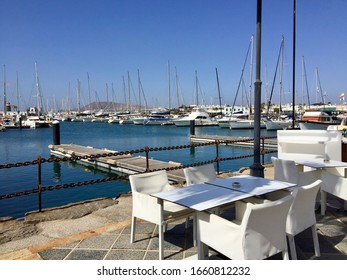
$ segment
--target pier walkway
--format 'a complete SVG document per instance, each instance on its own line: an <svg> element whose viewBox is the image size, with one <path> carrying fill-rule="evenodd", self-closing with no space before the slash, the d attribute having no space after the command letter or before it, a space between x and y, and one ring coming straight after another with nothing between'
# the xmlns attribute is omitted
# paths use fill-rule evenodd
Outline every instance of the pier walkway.
<svg viewBox="0 0 347 280"><path fill-rule="evenodd" d="M143 156L134 156L130 154L111 155L119 152L106 149L99 149L88 146L83 146L72 144L62 144L60 145L49 145L49 149L51 150L51 154L60 158L77 156L79 159L75 161L83 165L92 166L129 175L146 171L147 165L149 170L172 168L182 165L179 163L170 161L168 162L152 159L147 159ZM183 170L184 169L168 170L168 177L171 182L178 183L183 183L185 180ZM103 155L102 157L98 156L94 158L89 158L93 155ZM84 159L83 156L87 156L88 158Z"/></svg>
<svg viewBox="0 0 347 280"><path fill-rule="evenodd" d="M254 145L254 139L253 139L246 137L233 137L229 136L209 135L190 135L190 141L193 143L203 143L214 142L218 141L221 142L225 142L225 145L245 148L249 148L253 149ZM264 138L264 149L271 150L277 150L277 139L272 139Z"/></svg>

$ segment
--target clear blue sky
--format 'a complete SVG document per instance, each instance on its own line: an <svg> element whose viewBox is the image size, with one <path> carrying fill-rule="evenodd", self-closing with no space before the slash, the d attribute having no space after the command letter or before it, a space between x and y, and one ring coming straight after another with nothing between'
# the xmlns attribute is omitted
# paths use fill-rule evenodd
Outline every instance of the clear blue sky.
<svg viewBox="0 0 347 280"><path fill-rule="evenodd" d="M127 87L129 73L131 84L131 102L138 102L137 70L139 70L144 93L148 104L154 106L168 106L168 61L170 61L171 79L171 106L177 106L175 67L177 71L180 103L190 104L195 102L195 70L197 75L201 91L199 102L218 104L218 91L215 68L218 69L220 89L223 104L233 104L251 36L256 34L256 0L66 0L0 0L0 61L6 68L7 99L13 104L17 104L16 81L18 75L21 109L36 104L35 93L35 60L37 63L42 95L45 103L51 107L54 99L59 108L69 99L71 104L76 104L77 78L81 83L81 105L88 104L88 90L87 73L89 73L92 100L106 101L108 84L108 100L112 99L112 83L115 93L116 102L125 102L123 87L123 76ZM339 93L347 91L347 41L346 22L347 0L297 0L296 79L297 103L302 101L302 56L305 58L307 84L311 103L316 102L316 67L318 71L321 87L329 102L339 103ZM263 0L261 73L263 102L265 101L266 87L270 90L273 79L282 36L285 38L283 74L284 102L291 102L292 89L293 19L293 0ZM250 87L250 63L248 59L244 74L245 91ZM278 102L278 83L277 79L272 102ZM241 104L242 87L239 92L237 104ZM253 82L256 77L253 69ZM255 69L255 51L253 65ZM0 99L3 104L3 93Z"/></svg>

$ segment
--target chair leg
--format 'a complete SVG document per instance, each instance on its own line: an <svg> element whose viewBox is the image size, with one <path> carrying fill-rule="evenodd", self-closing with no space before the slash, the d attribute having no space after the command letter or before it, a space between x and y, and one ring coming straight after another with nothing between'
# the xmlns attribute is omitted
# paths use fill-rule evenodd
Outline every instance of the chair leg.
<svg viewBox="0 0 347 280"><path fill-rule="evenodd" d="M327 195L325 191L321 190L321 215L323 215L324 217L326 210Z"/></svg>
<svg viewBox="0 0 347 280"><path fill-rule="evenodd" d="M320 249L318 236L317 232L316 225L312 225L311 229L312 231L313 240L314 244L315 254L317 257L320 257Z"/></svg>
<svg viewBox="0 0 347 280"><path fill-rule="evenodd" d="M197 246L197 221L196 214L194 214L193 219L193 245L196 246Z"/></svg>
<svg viewBox="0 0 347 280"><path fill-rule="evenodd" d="M207 259L207 257L209 253L209 249L207 245L200 241L198 241L198 260L203 260Z"/></svg>
<svg viewBox="0 0 347 280"><path fill-rule="evenodd" d="M163 224L160 224L158 229L159 231L159 260L163 260L164 258L163 239L164 241L164 228L166 223L161 223Z"/></svg>
<svg viewBox="0 0 347 280"><path fill-rule="evenodd" d="M135 235L136 221L136 217L134 216L132 216L131 225L131 230L130 243L134 243L135 239Z"/></svg>
<svg viewBox="0 0 347 280"><path fill-rule="evenodd" d="M290 251L292 261L293 260L297 260L297 257L295 243L294 236L290 234L287 234Z"/></svg>

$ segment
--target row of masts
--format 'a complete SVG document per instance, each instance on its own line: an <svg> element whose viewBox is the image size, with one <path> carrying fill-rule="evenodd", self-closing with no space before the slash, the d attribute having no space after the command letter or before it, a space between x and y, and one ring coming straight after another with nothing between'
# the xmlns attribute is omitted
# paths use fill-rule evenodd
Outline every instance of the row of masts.
<svg viewBox="0 0 347 280"><path fill-rule="evenodd" d="M240 86L243 81L244 71L249 52L251 53L250 58L250 78L249 89L247 97L248 103L248 107L251 108L253 91L252 82L253 57L254 39L252 34L245 62L241 72L241 76L233 104L234 108ZM282 81L284 58L284 37L282 37L280 51L278 58L274 79L272 86L270 97L268 100L268 107L270 107L276 76L278 66L280 79L279 84L279 104L282 105L283 85ZM305 62L302 56L302 104L305 104L305 96L307 96L307 103L310 107L311 103L308 88ZM41 94L37 63L35 61L35 76L36 86L37 110L39 115L44 111L43 108L42 94ZM140 77L140 71L137 69L138 87L138 97L137 108L143 108L146 112L148 107ZM131 109L131 90L132 86L129 71L128 74L128 91L126 95L126 86L124 75L123 78L123 86L124 98L126 102L126 108L130 113ZM317 104L320 96L323 103L325 103L324 96L319 78L318 67L315 69L316 75L316 102ZM172 109L171 98L171 84L170 61L168 61L168 108ZM81 83L79 79L77 81L77 110L79 114L81 111ZM4 71L4 104L3 102L5 116L7 111L6 72L6 65L3 65ZM199 95L199 84L197 72L195 70L196 105L200 104ZM87 73L89 107L89 111L93 111L91 105L92 103L90 81L89 73ZM215 68L218 90L219 107L222 108L221 96L218 73L217 67ZM177 97L178 107L180 106L179 90L177 70L175 66L176 93ZM17 102L19 105L18 80L18 72L17 75ZM112 94L113 104L115 95L112 82ZM106 82L106 87L107 103L108 101L108 85ZM142 107L142 100L144 100L145 105Z"/></svg>

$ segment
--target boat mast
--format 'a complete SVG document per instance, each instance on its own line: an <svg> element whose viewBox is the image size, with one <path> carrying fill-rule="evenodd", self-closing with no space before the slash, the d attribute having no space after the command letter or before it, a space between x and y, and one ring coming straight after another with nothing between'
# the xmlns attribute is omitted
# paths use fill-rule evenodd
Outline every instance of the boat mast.
<svg viewBox="0 0 347 280"><path fill-rule="evenodd" d="M3 65L4 69L4 117L6 114L6 66L5 64Z"/></svg>
<svg viewBox="0 0 347 280"><path fill-rule="evenodd" d="M283 91L282 93L283 88L282 81L283 75L283 71L284 55L284 36L282 36L282 40L281 49L282 49L281 56L280 73L280 82L279 80L280 86L279 103L279 115L281 115L282 111L282 97Z"/></svg>
<svg viewBox="0 0 347 280"><path fill-rule="evenodd" d="M179 108L180 104L179 95L178 80L177 69L175 65L175 78L176 88L177 104L177 108Z"/></svg>
<svg viewBox="0 0 347 280"><path fill-rule="evenodd" d="M140 76L139 69L137 69L138 83L138 88L139 104L139 112L141 112L141 89L140 80Z"/></svg>
<svg viewBox="0 0 347 280"><path fill-rule="evenodd" d="M37 105L38 115L39 117L42 111L42 97L41 97L39 81L38 74L38 69L37 64L35 61L35 65L36 81L37 98Z"/></svg>
<svg viewBox="0 0 347 280"><path fill-rule="evenodd" d="M171 92L170 77L170 62L168 59L168 106L170 110L171 108Z"/></svg>
<svg viewBox="0 0 347 280"><path fill-rule="evenodd" d="M131 110L130 106L131 102L130 103L131 98L130 89L130 77L129 70L127 74L128 74L128 110L129 114Z"/></svg>
<svg viewBox="0 0 347 280"><path fill-rule="evenodd" d="M17 78L16 81L16 86L17 102L17 111L20 112L19 103L19 81L18 72L15 74L17 74L16 77Z"/></svg>
<svg viewBox="0 0 347 280"><path fill-rule="evenodd" d="M220 88L219 81L218 72L217 68L215 68L216 74L217 83L218 91L219 104L220 114L222 114L222 108L221 101Z"/></svg>
<svg viewBox="0 0 347 280"><path fill-rule="evenodd" d="M77 101L78 113L80 113L80 82L77 78Z"/></svg>
<svg viewBox="0 0 347 280"><path fill-rule="evenodd" d="M198 91L198 81L197 74L197 70L195 70L195 75L196 89L196 106L199 106L199 102Z"/></svg>
<svg viewBox="0 0 347 280"><path fill-rule="evenodd" d="M91 101L90 86L90 82L89 73L87 72L88 89L89 106L89 110L90 112L89 111L90 115L92 110L91 105Z"/></svg>

